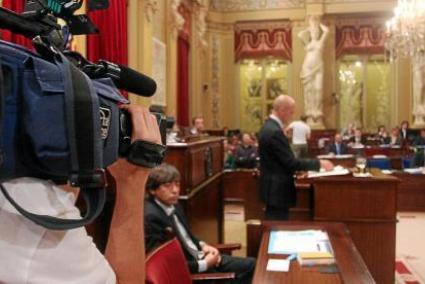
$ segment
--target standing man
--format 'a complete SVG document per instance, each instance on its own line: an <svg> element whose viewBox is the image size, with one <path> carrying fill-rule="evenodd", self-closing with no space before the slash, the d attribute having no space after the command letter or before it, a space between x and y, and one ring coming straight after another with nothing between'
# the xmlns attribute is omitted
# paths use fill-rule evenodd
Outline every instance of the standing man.
<svg viewBox="0 0 425 284"><path fill-rule="evenodd" d="M294 113L295 107L295 103L294 99L286 95L280 95L274 100L272 113L263 126L259 133L260 177L260 187L262 200L266 205L266 219L271 220L287 220L289 216L289 208L294 206L296 202L296 192L294 182L294 172L302 170L319 170L321 167L327 170L333 169L333 164L327 160L307 159L297 159L290 148L288 140L284 133L283 129L290 121Z"/></svg>
<svg viewBox="0 0 425 284"><path fill-rule="evenodd" d="M304 158L308 157L308 147L307 140L310 138L311 130L310 126L306 124L307 117L303 115L299 120L291 122L286 129L286 133L292 133L292 149L294 154L296 158Z"/></svg>

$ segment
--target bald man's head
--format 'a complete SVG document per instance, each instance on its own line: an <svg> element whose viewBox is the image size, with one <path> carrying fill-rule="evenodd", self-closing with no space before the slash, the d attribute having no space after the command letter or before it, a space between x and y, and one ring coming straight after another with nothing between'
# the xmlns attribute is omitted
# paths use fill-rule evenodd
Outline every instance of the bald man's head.
<svg viewBox="0 0 425 284"><path fill-rule="evenodd" d="M295 109L295 100L291 97L287 95L279 95L273 102L273 114L277 116L284 124L288 124L291 119L292 119Z"/></svg>

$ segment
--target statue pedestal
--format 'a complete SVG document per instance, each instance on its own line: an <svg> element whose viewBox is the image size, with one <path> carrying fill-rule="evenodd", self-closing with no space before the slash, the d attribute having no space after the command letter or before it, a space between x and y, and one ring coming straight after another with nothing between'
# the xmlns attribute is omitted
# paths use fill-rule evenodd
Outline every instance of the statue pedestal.
<svg viewBox="0 0 425 284"><path fill-rule="evenodd" d="M412 127L413 128L417 128L415 129L421 128L425 128L425 115L419 114L414 114L414 121Z"/></svg>
<svg viewBox="0 0 425 284"><path fill-rule="evenodd" d="M321 117L315 119L312 117L308 117L307 119L307 123L311 128L312 129L322 130L325 129L325 126L324 126L322 117Z"/></svg>

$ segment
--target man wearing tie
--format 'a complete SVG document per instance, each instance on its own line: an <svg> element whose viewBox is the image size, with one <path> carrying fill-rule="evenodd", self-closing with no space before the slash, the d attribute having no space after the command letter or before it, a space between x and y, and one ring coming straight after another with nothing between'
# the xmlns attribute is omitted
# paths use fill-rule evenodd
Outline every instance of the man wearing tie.
<svg viewBox="0 0 425 284"><path fill-rule="evenodd" d="M291 120L295 111L295 101L292 97L285 95L280 95L274 100L272 112L269 118L265 122L259 133L260 178L260 186L261 198L266 206L265 217L269 220L287 220L289 217L289 208L295 206L296 200L296 192L294 180L295 171L318 170L321 168L328 170L333 170L333 164L327 160L307 159L297 159L290 148L288 139L284 133L284 130Z"/></svg>
<svg viewBox="0 0 425 284"><path fill-rule="evenodd" d="M255 265L255 258L244 258L221 255L217 249L198 239L192 234L190 230L182 209L178 203L180 188L180 175L177 169L173 166L166 164L162 164L150 173L146 186L147 191L149 194L145 201L144 216L145 237L146 249L150 251L168 240L171 234L177 237L185 254L188 266L191 273L212 272L234 272L237 278L230 283L250 283Z"/></svg>
<svg viewBox="0 0 425 284"><path fill-rule="evenodd" d="M329 146L328 151L329 154L334 153L332 154L338 155L342 155L347 154L347 147L343 142L341 134L337 133L334 138L334 143Z"/></svg>

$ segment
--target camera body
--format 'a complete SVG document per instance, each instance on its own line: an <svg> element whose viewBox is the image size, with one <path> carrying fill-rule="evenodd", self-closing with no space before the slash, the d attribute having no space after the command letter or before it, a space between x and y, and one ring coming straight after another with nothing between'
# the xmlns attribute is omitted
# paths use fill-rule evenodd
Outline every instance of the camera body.
<svg viewBox="0 0 425 284"><path fill-rule="evenodd" d="M125 110L120 110L119 119L119 135L120 133L119 141L119 152L120 156L125 156L131 144L131 138L133 126L130 114ZM151 114L155 116L160 132L162 145L166 145L167 117L161 113L157 112L151 112Z"/></svg>

